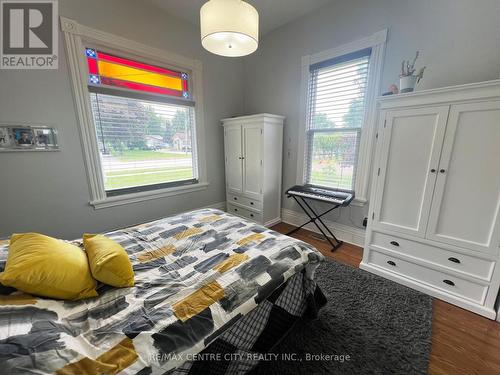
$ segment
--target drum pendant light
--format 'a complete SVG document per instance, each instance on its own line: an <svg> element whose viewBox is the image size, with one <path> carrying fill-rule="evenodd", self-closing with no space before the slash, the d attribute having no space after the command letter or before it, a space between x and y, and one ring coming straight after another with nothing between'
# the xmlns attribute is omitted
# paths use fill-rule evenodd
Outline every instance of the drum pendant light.
<svg viewBox="0 0 500 375"><path fill-rule="evenodd" d="M200 10L201 42L203 47L210 52L218 55L232 57L244 56L253 53L258 47L258 30L259 16L257 10L249 4L241 0L210 0L202 6Z"/></svg>

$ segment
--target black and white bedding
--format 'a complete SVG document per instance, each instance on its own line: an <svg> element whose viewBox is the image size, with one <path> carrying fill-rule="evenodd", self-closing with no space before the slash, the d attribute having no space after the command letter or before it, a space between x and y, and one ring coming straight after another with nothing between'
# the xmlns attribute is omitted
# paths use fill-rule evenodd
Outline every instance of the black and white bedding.
<svg viewBox="0 0 500 375"><path fill-rule="evenodd" d="M100 284L98 297L74 302L62 301L35 297L18 292L0 296L0 372L8 374L128 374L245 373L259 361L259 353L266 353L297 320L307 313L314 314L323 298L313 279L314 271L324 257L310 245L218 210L203 209L133 227L110 232L105 235L121 244L127 252L133 265L136 282L135 287L118 289ZM4 269L8 248L8 243L0 245L0 270Z"/></svg>

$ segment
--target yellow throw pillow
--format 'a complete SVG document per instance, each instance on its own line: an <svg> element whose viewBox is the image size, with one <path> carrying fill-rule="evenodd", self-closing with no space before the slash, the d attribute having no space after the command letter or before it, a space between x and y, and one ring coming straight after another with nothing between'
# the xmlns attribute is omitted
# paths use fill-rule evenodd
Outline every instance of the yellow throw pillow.
<svg viewBox="0 0 500 375"><path fill-rule="evenodd" d="M134 274L130 260L126 252L123 247L114 241L102 235L84 234L84 247L88 257L92 274L95 279L109 285L117 287L130 287L134 285Z"/></svg>
<svg viewBox="0 0 500 375"><path fill-rule="evenodd" d="M96 282L92 277L87 258L84 251L75 245L37 233L26 233L22 234L13 234L10 239L8 255L4 272L0 274L0 281L3 285L13 287L26 293L53 298L74 300L97 296L96 288Z"/></svg>

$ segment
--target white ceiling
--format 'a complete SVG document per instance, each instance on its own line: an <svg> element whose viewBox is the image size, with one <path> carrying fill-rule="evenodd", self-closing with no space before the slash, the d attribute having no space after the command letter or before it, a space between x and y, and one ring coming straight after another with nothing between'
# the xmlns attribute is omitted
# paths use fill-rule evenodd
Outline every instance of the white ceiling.
<svg viewBox="0 0 500 375"><path fill-rule="evenodd" d="M260 23L260 34L261 36L281 26L317 9L318 8L332 1L333 0L245 0L256 8L259 13ZM185 20L195 25L199 26L199 10L206 0L149 0L154 4L171 14L177 17Z"/></svg>

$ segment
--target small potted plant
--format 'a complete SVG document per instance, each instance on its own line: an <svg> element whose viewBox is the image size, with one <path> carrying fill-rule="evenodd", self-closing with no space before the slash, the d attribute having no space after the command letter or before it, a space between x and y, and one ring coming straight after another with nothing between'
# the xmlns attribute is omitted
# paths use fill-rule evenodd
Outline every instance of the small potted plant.
<svg viewBox="0 0 500 375"><path fill-rule="evenodd" d="M424 71L426 67L425 66L419 70L417 74L415 74L416 69L415 68L415 63L419 55L419 51L417 51L414 60L410 65L410 61L403 60L401 65L400 84L400 92L405 93L414 91L415 86L423 77Z"/></svg>

